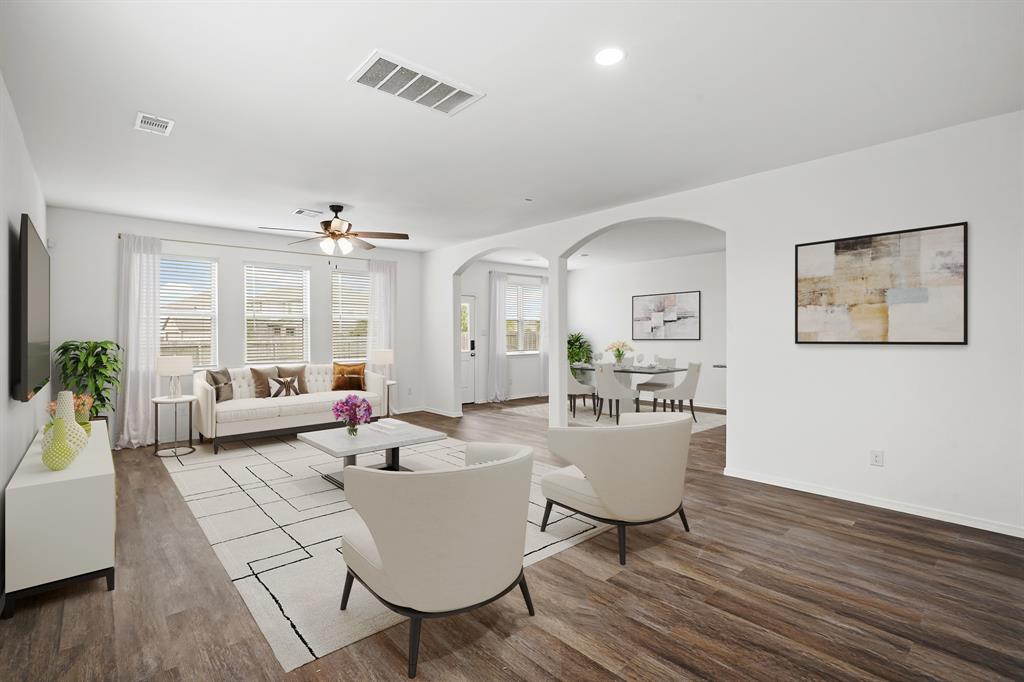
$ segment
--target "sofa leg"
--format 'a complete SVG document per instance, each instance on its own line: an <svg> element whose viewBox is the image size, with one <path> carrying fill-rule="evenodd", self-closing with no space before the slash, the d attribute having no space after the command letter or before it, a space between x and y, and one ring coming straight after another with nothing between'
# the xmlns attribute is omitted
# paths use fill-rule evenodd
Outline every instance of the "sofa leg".
<svg viewBox="0 0 1024 682"><path fill-rule="evenodd" d="M408 660L408 678L416 678L416 673L422 621L422 617L413 616L410 621L410 634Z"/></svg>
<svg viewBox="0 0 1024 682"><path fill-rule="evenodd" d="M519 585L530 616L534 616L535 612L524 574L521 574L519 581Z"/></svg>
<svg viewBox="0 0 1024 682"><path fill-rule="evenodd" d="M553 501L549 499L546 504L544 515L542 521L541 528L541 532L545 531L553 505Z"/></svg>
<svg viewBox="0 0 1024 682"><path fill-rule="evenodd" d="M198 432L198 439L200 444L203 444L205 441L204 434L203 436L202 432Z"/></svg>
<svg viewBox="0 0 1024 682"><path fill-rule="evenodd" d="M220 446L217 438L213 438L212 441L214 454L218 454Z"/></svg>
<svg viewBox="0 0 1024 682"><path fill-rule="evenodd" d="M618 539L619 561L620 565L626 565L626 526L623 524L618 524Z"/></svg>
<svg viewBox="0 0 1024 682"><path fill-rule="evenodd" d="M346 610L351 590L354 580L354 576L350 569L348 570L346 575L342 598L340 606L340 610Z"/></svg>

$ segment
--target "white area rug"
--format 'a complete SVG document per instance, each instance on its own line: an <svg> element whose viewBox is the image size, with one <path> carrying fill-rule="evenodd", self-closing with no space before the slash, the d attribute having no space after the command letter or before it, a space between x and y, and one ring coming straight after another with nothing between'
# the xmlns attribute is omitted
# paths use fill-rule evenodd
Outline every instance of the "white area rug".
<svg viewBox="0 0 1024 682"><path fill-rule="evenodd" d="M586 407L581 400L577 403L577 410L575 419L569 413L569 426L589 426L606 427L615 426L615 419L607 416L607 405L600 420L596 420L590 398L588 398ZM693 426L692 432L694 433L726 425L726 415L697 410L696 414L697 420ZM541 403L526 406L506 408L511 412L548 420L548 404ZM650 412L651 405L641 404L641 412ZM627 405L623 402L621 406L623 415L627 412ZM628 411L633 412L632 405L629 405ZM690 414L688 410L684 414Z"/></svg>
<svg viewBox="0 0 1024 682"><path fill-rule="evenodd" d="M386 609L364 589L353 589L347 611L338 610L346 568L341 552L341 539L355 514L342 491L320 477L322 473L340 472L342 462L293 438L272 438L226 444L216 456L210 446L198 446L196 453L162 460L286 672L401 622L403 618ZM534 462L524 564L529 565L603 532L609 527L554 509L546 532L539 529L545 502L540 489L540 478L554 467ZM402 465L417 471L464 466L465 443L452 438L440 442L402 448ZM383 452L358 457L358 464L383 463Z"/></svg>

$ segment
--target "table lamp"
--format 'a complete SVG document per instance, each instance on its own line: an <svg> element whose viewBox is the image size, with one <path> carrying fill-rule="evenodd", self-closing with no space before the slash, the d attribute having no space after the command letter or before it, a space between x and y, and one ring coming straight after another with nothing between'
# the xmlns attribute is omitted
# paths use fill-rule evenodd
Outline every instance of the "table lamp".
<svg viewBox="0 0 1024 682"><path fill-rule="evenodd" d="M157 364L157 374L161 377L170 377L169 388L169 396L173 398L181 397L181 386L180 377L191 374L193 370L193 358L190 356L159 356Z"/></svg>
<svg viewBox="0 0 1024 682"><path fill-rule="evenodd" d="M391 349L376 349L369 351L368 362L372 365L383 365L389 367L394 363L394 351Z"/></svg>

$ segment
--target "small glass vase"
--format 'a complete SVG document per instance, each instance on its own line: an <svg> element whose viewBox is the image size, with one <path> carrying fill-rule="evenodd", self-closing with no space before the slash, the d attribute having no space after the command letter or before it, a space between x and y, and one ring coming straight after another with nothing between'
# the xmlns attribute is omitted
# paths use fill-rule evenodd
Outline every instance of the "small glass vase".
<svg viewBox="0 0 1024 682"><path fill-rule="evenodd" d="M624 352L618 351L614 353L615 361L616 365L622 365L624 358Z"/></svg>
<svg viewBox="0 0 1024 682"><path fill-rule="evenodd" d="M346 428L349 435L355 437L358 433L358 425L354 424L348 424Z"/></svg>

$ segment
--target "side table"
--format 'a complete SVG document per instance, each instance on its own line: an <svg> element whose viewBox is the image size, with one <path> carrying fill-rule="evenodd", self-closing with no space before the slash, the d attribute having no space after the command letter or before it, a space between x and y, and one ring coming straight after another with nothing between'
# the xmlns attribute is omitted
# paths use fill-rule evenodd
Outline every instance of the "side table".
<svg viewBox="0 0 1024 682"><path fill-rule="evenodd" d="M193 417L193 406L197 399L195 395L182 395L177 397L163 396L153 398L155 420L155 432L154 455L158 457L174 457L195 452L193 445L192 427ZM174 444L170 447L161 448L159 438L159 409L161 405L172 405L174 412ZM178 447L178 406L182 404L188 404L188 448ZM160 454L165 451L171 454Z"/></svg>

